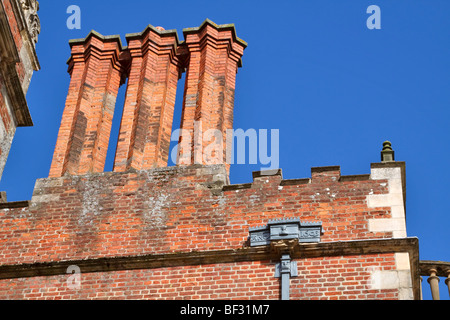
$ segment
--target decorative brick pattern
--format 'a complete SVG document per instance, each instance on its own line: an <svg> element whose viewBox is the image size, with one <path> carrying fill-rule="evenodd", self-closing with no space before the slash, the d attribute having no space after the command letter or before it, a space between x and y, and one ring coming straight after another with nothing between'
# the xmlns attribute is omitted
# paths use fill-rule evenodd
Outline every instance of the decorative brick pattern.
<svg viewBox="0 0 450 320"><path fill-rule="evenodd" d="M69 65L71 82L49 177L59 177L66 173L77 175L103 171L116 95L120 84L128 77L126 97L117 146L114 167L114 172L122 172L132 169L140 170L167 166L168 161L177 83L183 70L187 71L181 128L188 132L189 138L180 136L178 165L203 164L225 164L229 165L225 146L233 142L227 141L226 130L232 129L233 117L235 80L246 43L237 37L233 25L217 25L207 19L199 28L184 29L186 41L179 43L176 31L149 26L141 33L126 35L128 46L124 50L120 44L120 38L113 36L105 37L93 31L84 39L71 41L72 55ZM220 155L213 152L212 159L202 157L203 148L211 144L212 138L219 144ZM197 121L203 125L199 135L194 136L194 125ZM218 130L222 137L205 137L211 129Z"/></svg>

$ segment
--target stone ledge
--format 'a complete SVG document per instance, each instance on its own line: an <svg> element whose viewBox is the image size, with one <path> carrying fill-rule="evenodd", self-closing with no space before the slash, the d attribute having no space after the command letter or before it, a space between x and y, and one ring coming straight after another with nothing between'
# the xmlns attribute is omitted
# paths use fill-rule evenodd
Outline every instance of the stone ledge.
<svg viewBox="0 0 450 320"><path fill-rule="evenodd" d="M290 179L282 180L280 184L280 186L298 185L309 184L311 183L311 179L309 178L303 178L299 179Z"/></svg>
<svg viewBox="0 0 450 320"><path fill-rule="evenodd" d="M277 175L282 177L282 169L273 169L275 170L271 170L257 171L253 172L252 175L253 179L259 178L261 177L276 176L278 176Z"/></svg>
<svg viewBox="0 0 450 320"><path fill-rule="evenodd" d="M0 203L0 209L7 209L18 208L22 208L29 207L30 205L30 201L19 201L15 202L10 202Z"/></svg>
<svg viewBox="0 0 450 320"><path fill-rule="evenodd" d="M343 182L352 181L361 181L370 180L370 174L362 174L358 175L351 175L341 176L339 180L339 181Z"/></svg>
<svg viewBox="0 0 450 320"><path fill-rule="evenodd" d="M220 30L231 30L234 40L235 41L239 43L245 48L248 46L248 43L238 37L235 28L234 24L226 24L218 25L209 19L207 18L199 27L185 28L183 30L183 34L185 35L199 32L205 25L209 25L214 27L215 29Z"/></svg>
<svg viewBox="0 0 450 320"><path fill-rule="evenodd" d="M318 173L332 171L340 171L340 166L325 166L321 167L312 167L311 169L311 173Z"/></svg>
<svg viewBox="0 0 450 320"><path fill-rule="evenodd" d="M231 191L235 190L250 189L252 187L252 183L245 183L247 184L242 184L228 185L224 185L222 188L223 191Z"/></svg>

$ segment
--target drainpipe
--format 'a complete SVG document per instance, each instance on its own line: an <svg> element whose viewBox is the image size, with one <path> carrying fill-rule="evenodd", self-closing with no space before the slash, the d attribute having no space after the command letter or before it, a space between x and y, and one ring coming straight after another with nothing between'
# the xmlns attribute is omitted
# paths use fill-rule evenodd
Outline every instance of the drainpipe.
<svg viewBox="0 0 450 320"><path fill-rule="evenodd" d="M280 278L281 276L281 300L289 300L290 296L290 277L298 277L297 265L297 261L291 261L290 254L283 254L280 263L277 263L275 271L275 277Z"/></svg>

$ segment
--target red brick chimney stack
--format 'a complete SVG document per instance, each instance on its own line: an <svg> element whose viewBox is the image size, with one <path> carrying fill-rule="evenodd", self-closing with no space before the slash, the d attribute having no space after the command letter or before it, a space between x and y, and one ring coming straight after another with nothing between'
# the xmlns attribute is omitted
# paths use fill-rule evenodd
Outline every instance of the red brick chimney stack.
<svg viewBox="0 0 450 320"><path fill-rule="evenodd" d="M103 171L105 163L116 99L119 87L128 78L126 95L116 151L113 172L124 172L131 169L142 170L167 166L168 161L177 85L183 71L187 70L181 128L194 132L195 123L200 123L205 134L211 129L222 134L218 142L222 147L210 157L202 157L202 153L212 140L204 136L194 140L194 134L188 139L180 139L178 165L230 163L226 158L226 145L232 141L226 141L226 130L232 128L236 71L241 64L241 58L247 44L236 36L234 25L217 25L207 19L199 28L184 29L185 42L179 42L176 30L167 30L149 25L142 33L126 34L128 48L122 48L119 36L105 37L93 31L84 39L70 41L72 52L69 62L71 81L50 171L50 177L60 177L66 174L81 175Z"/></svg>
<svg viewBox="0 0 450 320"><path fill-rule="evenodd" d="M192 133L190 141L180 136L178 165L188 165L194 163L207 164L224 163L229 166L230 161L226 157L226 146L233 141L226 141L226 130L233 128L233 117L235 86L235 82L237 70L241 65L241 58L247 43L237 37L233 24L225 25L218 25L207 19L199 28L183 29L186 45L189 53L182 116L181 128L193 133L196 121L200 121L203 134L212 129L218 129L222 134L222 138L223 146L218 146L218 150L222 150L221 154L212 155L211 159L204 159L205 147L211 144L211 140L199 135L195 137Z"/></svg>
<svg viewBox="0 0 450 320"><path fill-rule="evenodd" d="M122 172L132 168L139 170L167 166L169 151L177 84L181 74L181 69L177 53L177 48L179 44L177 33L174 29L166 31L160 27L156 28L149 26L141 33L127 35L128 47L131 57L131 65L124 108L115 159L114 171Z"/></svg>
<svg viewBox="0 0 450 320"><path fill-rule="evenodd" d="M59 177L67 173L74 175L81 175L93 172L102 172L104 168L111 128L116 98L121 81L122 68L119 59L122 48L119 36L104 37L96 32L92 32L84 39L70 41L71 49L71 57L69 61L69 71L71 78L68 94L49 175L51 177Z"/></svg>

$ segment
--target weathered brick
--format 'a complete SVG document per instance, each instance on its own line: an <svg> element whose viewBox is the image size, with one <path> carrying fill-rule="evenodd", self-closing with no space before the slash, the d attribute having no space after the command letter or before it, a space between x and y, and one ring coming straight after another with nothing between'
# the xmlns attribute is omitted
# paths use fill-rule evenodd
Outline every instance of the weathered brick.
<svg viewBox="0 0 450 320"><path fill-rule="evenodd" d="M253 182L242 185L217 185L217 177L227 173L228 163L213 165L180 163L174 167L165 167L176 86L180 69L188 65L182 128L193 129L193 121L201 118L206 129L231 129L235 76L245 44L235 37L234 28L206 22L202 27L185 31L186 43L179 44L174 33L150 27L140 34L128 36L129 46L125 51L116 38L98 36L94 33L83 40L72 42L72 57L70 61L71 83L49 178L38 180L29 207L0 208L0 275L5 275L12 267L20 276L0 280L0 299L280 299L280 279L275 277L275 264L280 260L275 247L249 248L249 229L276 219L297 218L304 222L321 221L323 229L318 255L303 256L306 251L295 257L299 276L290 280L290 296L295 299L398 299L400 290L372 283L374 274L398 275L395 250L345 252L339 245L346 243L353 245L365 241L393 240L393 231L385 227L369 228L377 221L391 221L401 204L401 178L386 175L379 165L370 175L341 177L340 167L311 168L311 179L283 180L280 170L273 174L253 173ZM114 172L102 172L113 108L113 98L126 75L129 79ZM75 290L66 283L70 275L58 268L59 263L79 263L90 269L94 263L97 269L81 270L81 288ZM393 182L396 202L389 202ZM379 206L374 205L373 195L377 195ZM47 265L49 274L40 273ZM34 274L25 274L30 270L39 270ZM336 250L330 253L327 243Z"/></svg>

